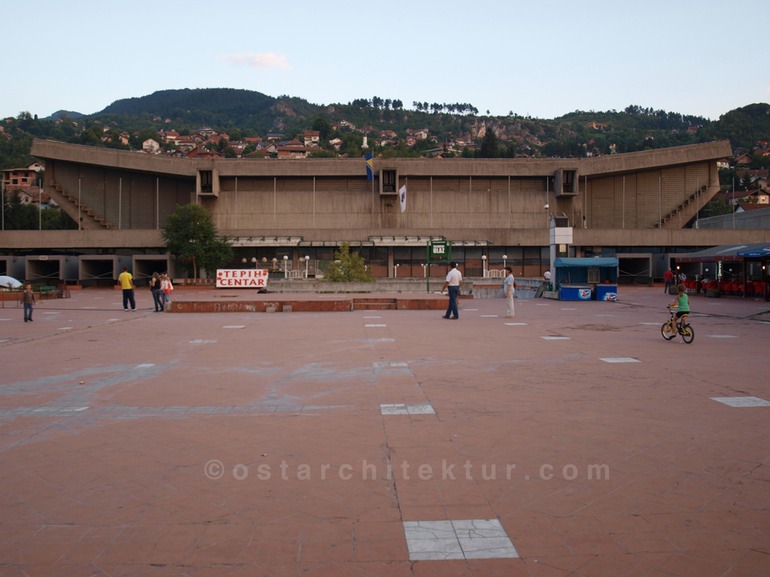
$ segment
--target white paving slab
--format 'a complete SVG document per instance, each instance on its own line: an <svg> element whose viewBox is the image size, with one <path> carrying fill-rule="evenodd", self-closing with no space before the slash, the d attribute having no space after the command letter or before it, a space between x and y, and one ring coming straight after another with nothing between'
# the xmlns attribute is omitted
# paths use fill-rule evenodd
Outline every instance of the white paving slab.
<svg viewBox="0 0 770 577"><path fill-rule="evenodd" d="M705 335L710 338L721 339L734 339L739 337L732 335L725 335L715 334L713 335Z"/></svg>
<svg viewBox="0 0 770 577"><path fill-rule="evenodd" d="M245 325L226 325L221 328L225 329L244 329L245 327Z"/></svg>
<svg viewBox="0 0 770 577"><path fill-rule="evenodd" d="M638 359L629 357L619 357L615 358L600 358L601 361L609 363L629 363L642 362Z"/></svg>
<svg viewBox="0 0 770 577"><path fill-rule="evenodd" d="M378 328L385 327L388 325L386 324L365 324L364 326L367 328Z"/></svg>
<svg viewBox="0 0 770 577"><path fill-rule="evenodd" d="M495 519L472 519L468 520L420 521L404 521L404 529L410 560L488 559L495 558L516 558L520 556L499 521Z"/></svg>
<svg viewBox="0 0 770 577"><path fill-rule="evenodd" d="M408 368L408 362L396 361L389 361L387 362L374 362L372 366L376 369L397 368Z"/></svg>
<svg viewBox="0 0 770 577"><path fill-rule="evenodd" d="M552 341L561 340L570 340L570 337L562 336L541 336L542 339L547 340L554 340Z"/></svg>
<svg viewBox="0 0 770 577"><path fill-rule="evenodd" d="M423 403L419 404L380 404L381 414L386 415L402 415L431 414L435 414L435 411L430 403Z"/></svg>
<svg viewBox="0 0 770 577"><path fill-rule="evenodd" d="M523 322L505 322L507 323L503 323L507 326L527 326L527 323Z"/></svg>
<svg viewBox="0 0 770 577"><path fill-rule="evenodd" d="M770 401L754 396L743 396L739 397L713 397L711 399L729 406L738 408L749 407L765 407L770 406Z"/></svg>

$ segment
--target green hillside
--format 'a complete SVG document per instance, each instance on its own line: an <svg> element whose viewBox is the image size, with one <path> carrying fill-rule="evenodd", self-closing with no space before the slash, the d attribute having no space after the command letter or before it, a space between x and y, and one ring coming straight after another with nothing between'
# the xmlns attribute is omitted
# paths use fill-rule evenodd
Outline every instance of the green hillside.
<svg viewBox="0 0 770 577"><path fill-rule="evenodd" d="M407 107L398 99L363 98L347 103L319 106L297 97L273 97L254 91L224 88L164 90L145 96L118 100L97 113L90 115L62 111L44 120L23 112L19 117L5 120L0 145L0 165L7 167L23 166L31 161L29 146L33 137L46 138L81 144L137 149L146 138L158 138L159 131L172 129L184 134L192 134L204 127L229 133L238 138L279 133L287 139L301 137L303 131L313 129L321 131L322 146L329 148L328 139L337 137L344 141L343 154L359 154L364 135L372 142L386 131L394 135L393 143L379 150L380 154L417 156L427 149L444 147L460 138L476 143L485 154L499 157L528 156L576 156L601 155L727 139L735 149L753 150L760 142L770 140L770 105L765 103L752 104L727 112L715 121L695 116L631 105L621 111L576 111L555 119L541 119L511 115L500 117L482 115L470 104L414 103ZM427 130L429 139L409 148L404 141L412 130ZM128 135L129 145L121 143ZM472 156L481 153L464 151Z"/></svg>

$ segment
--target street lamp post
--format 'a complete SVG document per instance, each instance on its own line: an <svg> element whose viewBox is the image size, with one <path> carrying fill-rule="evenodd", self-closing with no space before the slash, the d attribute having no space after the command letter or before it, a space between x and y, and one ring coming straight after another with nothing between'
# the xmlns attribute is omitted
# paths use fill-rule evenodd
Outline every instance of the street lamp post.
<svg viewBox="0 0 770 577"><path fill-rule="evenodd" d="M283 256L284 268L284 278L287 278L288 276L288 256L286 255Z"/></svg>
<svg viewBox="0 0 770 577"><path fill-rule="evenodd" d="M307 279L309 276L309 262L310 258L309 255L305 255L304 259L305 261L305 278Z"/></svg>
<svg viewBox="0 0 770 577"><path fill-rule="evenodd" d="M486 255L482 255L482 274L483 278L487 278L487 257Z"/></svg>
<svg viewBox="0 0 770 577"><path fill-rule="evenodd" d="M507 254L503 254L505 255L502 255L503 263L503 268L505 269L507 265Z"/></svg>
<svg viewBox="0 0 770 577"><path fill-rule="evenodd" d="M400 266L399 264L395 264L394 267L394 278L397 278L398 268Z"/></svg>

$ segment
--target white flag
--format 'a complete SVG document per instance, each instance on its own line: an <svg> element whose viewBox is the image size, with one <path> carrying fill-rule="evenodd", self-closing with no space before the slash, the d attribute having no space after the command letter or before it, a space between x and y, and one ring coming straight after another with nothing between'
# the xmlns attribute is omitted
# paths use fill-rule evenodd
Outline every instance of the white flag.
<svg viewBox="0 0 770 577"><path fill-rule="evenodd" d="M399 190L400 205L400 209L401 213L404 213L406 209L406 201L407 189L406 185L403 185Z"/></svg>

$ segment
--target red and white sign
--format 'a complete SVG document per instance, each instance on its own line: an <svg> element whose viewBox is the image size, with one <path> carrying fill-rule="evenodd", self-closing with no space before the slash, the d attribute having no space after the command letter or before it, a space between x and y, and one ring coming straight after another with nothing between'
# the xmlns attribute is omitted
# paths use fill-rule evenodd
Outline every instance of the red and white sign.
<svg viewBox="0 0 770 577"><path fill-rule="evenodd" d="M217 269L216 284L216 288L266 288L268 279L268 269Z"/></svg>

